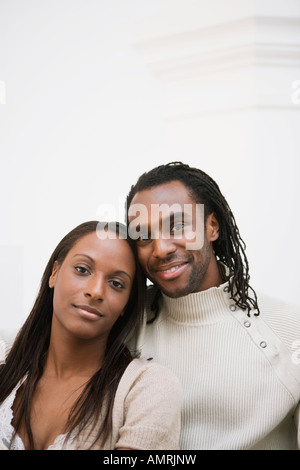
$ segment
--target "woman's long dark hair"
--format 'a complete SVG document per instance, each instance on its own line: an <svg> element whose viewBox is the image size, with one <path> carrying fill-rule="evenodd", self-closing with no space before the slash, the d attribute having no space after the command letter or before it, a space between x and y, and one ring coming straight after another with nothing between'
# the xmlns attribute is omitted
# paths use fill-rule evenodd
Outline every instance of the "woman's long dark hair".
<svg viewBox="0 0 300 470"><path fill-rule="evenodd" d="M219 223L219 238L213 242L213 247L216 258L228 268L229 274L229 289L232 299L238 307L247 311L248 316L250 316L250 311L254 309L255 315L259 315L259 310L256 293L252 288L249 283L250 278L248 261L245 253L246 245L241 237L233 214L227 202L221 192L217 184L211 177L201 170L190 166L181 162L173 162L168 164L159 166L141 175L136 184L132 186L127 198L126 204L128 209L133 198L137 192L176 180L181 182L186 186L195 202L204 204L204 209L205 221L210 213L215 213L217 219ZM152 306L155 313L154 319L157 317L159 309L158 302L160 295L158 288Z"/></svg>
<svg viewBox="0 0 300 470"><path fill-rule="evenodd" d="M34 449L34 439L30 423L30 416L33 396L36 386L42 375L49 346L53 311L53 289L49 288L49 280L55 260L61 264L74 244L84 236L95 231L99 228L99 221L90 221L77 226L62 239L52 254L42 277L40 289L31 312L17 336L4 365L0 366L0 404L8 396L21 379L26 378L22 390L20 401L15 417L14 429L17 433L23 419L25 424L30 449ZM90 423L96 425L98 418L103 416L102 424L97 431L95 441L99 440L103 443L111 431L111 419L114 398L121 376L133 357L126 345L142 315L145 297L145 278L138 264L135 245L127 236L127 230L124 225L116 222L114 226L116 231L116 235L125 239L130 246L136 261L136 271L129 300L124 313L115 323L109 335L102 367L89 380L70 413L66 431L69 437L74 430L78 433ZM112 222L106 225L101 222L101 228L112 230Z"/></svg>

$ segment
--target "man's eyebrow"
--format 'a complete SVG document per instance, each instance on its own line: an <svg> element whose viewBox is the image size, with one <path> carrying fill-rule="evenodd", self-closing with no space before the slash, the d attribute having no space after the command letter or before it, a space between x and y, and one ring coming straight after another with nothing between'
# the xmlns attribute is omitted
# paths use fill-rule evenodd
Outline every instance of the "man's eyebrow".
<svg viewBox="0 0 300 470"><path fill-rule="evenodd" d="M183 211L177 212L179 211L175 212L171 212L170 215L168 215L162 218L162 222L168 221L169 219L170 223L172 223L176 220L181 219L181 220L186 218L189 219L191 215L187 212ZM144 225L137 224L136 228L140 230L138 231L142 233L148 232L148 229L151 228L151 216L148 224L142 224Z"/></svg>
<svg viewBox="0 0 300 470"><path fill-rule="evenodd" d="M170 221L173 222L175 222L173 221L180 218L183 219L190 217L191 214L187 212L185 212L184 210L179 212L177 211L176 213L172 213L170 217Z"/></svg>

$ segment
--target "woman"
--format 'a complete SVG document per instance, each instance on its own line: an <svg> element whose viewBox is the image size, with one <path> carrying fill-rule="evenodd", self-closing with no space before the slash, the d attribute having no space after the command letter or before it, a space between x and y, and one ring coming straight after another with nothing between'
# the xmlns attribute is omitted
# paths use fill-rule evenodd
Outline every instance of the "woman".
<svg viewBox="0 0 300 470"><path fill-rule="evenodd" d="M18 335L4 365L0 366L0 442L3 449L173 449L178 447L181 395L181 389L177 379L170 371L155 363L134 358L126 346L142 313L145 289L145 279L138 265L134 246L126 234L126 228L118 223L114 232L110 223L97 232L98 223L94 221L81 224L64 237L52 254L44 273L39 293L30 315Z"/></svg>

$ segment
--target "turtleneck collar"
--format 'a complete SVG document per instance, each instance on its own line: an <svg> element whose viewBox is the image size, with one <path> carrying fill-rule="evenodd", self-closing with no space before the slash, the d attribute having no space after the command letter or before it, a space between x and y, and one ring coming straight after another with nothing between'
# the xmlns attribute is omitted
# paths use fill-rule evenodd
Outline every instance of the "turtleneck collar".
<svg viewBox="0 0 300 470"><path fill-rule="evenodd" d="M171 298L162 293L161 313L177 322L184 323L213 324L230 317L229 312L230 306L233 310L234 303L230 298L228 291L228 281L218 287L213 287L204 291L190 294L177 298Z"/></svg>

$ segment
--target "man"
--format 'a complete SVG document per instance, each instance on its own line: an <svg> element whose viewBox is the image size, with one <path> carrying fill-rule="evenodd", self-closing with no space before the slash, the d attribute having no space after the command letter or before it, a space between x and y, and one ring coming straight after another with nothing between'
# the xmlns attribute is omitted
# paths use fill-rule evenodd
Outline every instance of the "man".
<svg viewBox="0 0 300 470"><path fill-rule="evenodd" d="M249 284L249 269L244 243L240 236L233 214L215 182L204 172L179 162L160 166L142 175L131 189L127 198L129 232L136 242L140 262L147 276L153 284L149 289L146 313L136 344L143 356L162 363L174 371L181 380L184 390L182 417L181 449L297 449L299 445L300 355L300 310L262 295L258 296Z"/></svg>

